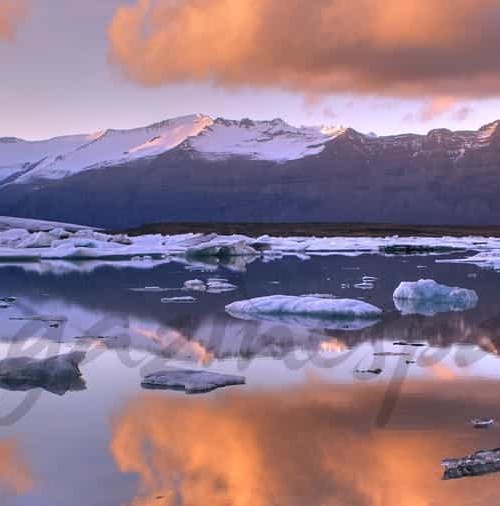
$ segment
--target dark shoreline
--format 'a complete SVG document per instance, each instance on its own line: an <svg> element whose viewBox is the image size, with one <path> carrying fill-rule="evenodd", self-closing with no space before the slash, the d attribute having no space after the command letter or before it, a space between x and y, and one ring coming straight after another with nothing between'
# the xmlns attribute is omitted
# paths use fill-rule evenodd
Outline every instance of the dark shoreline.
<svg viewBox="0 0 500 506"><path fill-rule="evenodd" d="M216 233L221 235L240 234L256 237L267 234L273 236L309 236L332 237L337 236L364 237L373 237L397 235L403 237L415 236L426 237L454 236L460 237L473 235L491 237L500 237L500 226L475 227L465 226L417 225L347 223L343 224L327 223L216 223L187 222L183 223L160 223L150 224L135 228L121 231L133 236L137 235L159 233L166 235L189 233Z"/></svg>

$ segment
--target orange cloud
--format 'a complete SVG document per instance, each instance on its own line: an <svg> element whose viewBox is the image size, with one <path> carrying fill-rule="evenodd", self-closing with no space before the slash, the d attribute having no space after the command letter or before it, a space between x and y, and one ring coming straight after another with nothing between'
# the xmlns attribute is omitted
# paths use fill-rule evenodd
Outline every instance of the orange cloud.
<svg viewBox="0 0 500 506"><path fill-rule="evenodd" d="M109 27L111 61L122 68L125 74L136 82L151 86L182 81L209 81L227 87L247 86L274 87L301 92L305 94L343 92L393 95L498 96L500 88L500 2L496 0L372 0L316 0L313 7L309 0L155 0L137 0L136 4L119 7Z"/></svg>
<svg viewBox="0 0 500 506"><path fill-rule="evenodd" d="M432 100L426 104L419 115L419 119L422 121L430 121L452 110L455 106L457 102L456 98L452 97L444 96L446 97L438 97Z"/></svg>
<svg viewBox="0 0 500 506"><path fill-rule="evenodd" d="M332 506L425 506L430 504L487 503L491 491L482 480L463 480L450 486L442 486L440 461L443 457L466 455L472 448L495 447L495 433L479 433L467 427L467 417L496 405L496 383L464 382L459 384L428 382L406 384L389 427L380 430L373 423L383 402L386 386L339 386L314 383L291 390L265 392L238 390L220 392L212 397L189 397L165 393L141 395L129 403L113 422L111 452L121 472L138 475L140 489L129 506L183 505L196 506L200 504L246 506L304 504ZM490 416L498 416L496 408Z"/></svg>
<svg viewBox="0 0 500 506"><path fill-rule="evenodd" d="M27 6L25 0L0 0L0 42L3 40L11 40L13 39L18 25L25 15Z"/></svg>

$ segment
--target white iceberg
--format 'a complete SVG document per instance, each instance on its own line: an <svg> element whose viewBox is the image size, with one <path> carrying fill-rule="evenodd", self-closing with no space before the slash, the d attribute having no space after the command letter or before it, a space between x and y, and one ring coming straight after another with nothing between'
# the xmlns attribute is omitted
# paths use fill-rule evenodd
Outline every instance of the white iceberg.
<svg viewBox="0 0 500 506"><path fill-rule="evenodd" d="M197 258L200 257L211 257L226 258L236 256L260 256L260 253L248 244L252 240L249 238L234 240L230 237L218 238L187 249L185 253L187 257Z"/></svg>
<svg viewBox="0 0 500 506"><path fill-rule="evenodd" d="M366 302L353 299L330 299L321 297L309 296L298 296L272 295L234 302L226 306L226 311L233 316L242 314L258 316L261 315L267 316L272 315L292 315L305 316L328 319L342 319L346 320L373 319L377 319L382 313L381 309Z"/></svg>
<svg viewBox="0 0 500 506"><path fill-rule="evenodd" d="M206 393L218 388L235 385L240 385L245 384L245 378L242 376L228 375L199 370L170 369L149 374L144 377L141 383L143 388L156 389L163 389L184 390L187 394Z"/></svg>
<svg viewBox="0 0 500 506"><path fill-rule="evenodd" d="M184 290L188 290L202 292L206 291L207 289L205 282L199 279L191 279L193 280L188 280L184 282L183 287Z"/></svg>
<svg viewBox="0 0 500 506"><path fill-rule="evenodd" d="M421 314L427 316L431 316L441 312L462 311L475 307L478 301L477 293L473 290L464 288L442 285L431 279L422 279L416 282L401 282L394 292L393 297L396 308L404 314Z"/></svg>
<svg viewBox="0 0 500 506"><path fill-rule="evenodd" d="M220 294L233 291L239 287L231 283L226 280L218 279L210 279L207 281L208 293L215 294Z"/></svg>

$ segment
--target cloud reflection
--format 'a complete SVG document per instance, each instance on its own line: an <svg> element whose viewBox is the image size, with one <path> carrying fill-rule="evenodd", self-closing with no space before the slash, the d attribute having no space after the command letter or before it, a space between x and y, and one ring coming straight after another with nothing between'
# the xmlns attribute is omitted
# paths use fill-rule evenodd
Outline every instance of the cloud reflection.
<svg viewBox="0 0 500 506"><path fill-rule="evenodd" d="M138 474L141 487L129 506L182 504L187 506L203 504L245 506L292 505L426 506L430 504L476 504L488 498L488 488L483 480L468 480L445 486L441 480L441 458L495 444L495 433L486 431L478 432L467 426L468 416L484 412L485 406L491 406L498 385L484 382L412 382L406 385L396 413L387 429L378 430L373 422L386 390L379 385L345 387L320 385L317 381L293 391L255 392L228 392L202 399L188 399L174 395L142 395L133 400L114 421L110 450L121 472Z"/></svg>

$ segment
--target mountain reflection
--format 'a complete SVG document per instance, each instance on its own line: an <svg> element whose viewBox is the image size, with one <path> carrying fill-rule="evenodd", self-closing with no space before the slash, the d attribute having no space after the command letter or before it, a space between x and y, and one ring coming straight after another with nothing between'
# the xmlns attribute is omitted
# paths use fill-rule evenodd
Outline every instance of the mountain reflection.
<svg viewBox="0 0 500 506"><path fill-rule="evenodd" d="M187 398L175 395L143 394L132 400L114 420L110 450L121 473L137 473L140 483L137 495L128 505L134 506L183 504L187 506L204 504L245 506L296 505L422 506L432 504L492 504L489 496L495 493L495 486L484 486L492 477L464 480L451 483L441 481L441 458L459 456L480 448L494 447L498 435L496 431L477 431L468 426L468 419L485 412L498 418L500 407L496 401L497 383L473 381L407 382L397 402L397 407L386 429L377 429L374 421L384 402L385 388L378 385L340 387L322 384L312 379L306 386L294 390L222 392L209 398Z"/></svg>

